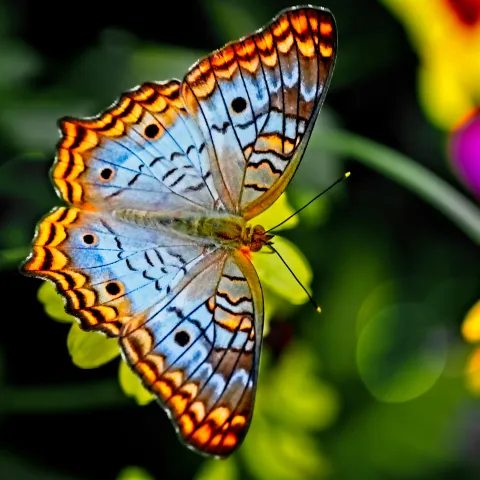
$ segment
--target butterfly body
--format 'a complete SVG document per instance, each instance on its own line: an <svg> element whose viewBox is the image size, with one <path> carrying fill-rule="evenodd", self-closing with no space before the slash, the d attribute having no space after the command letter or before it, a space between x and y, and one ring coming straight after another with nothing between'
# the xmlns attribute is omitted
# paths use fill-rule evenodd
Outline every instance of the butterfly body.
<svg viewBox="0 0 480 480"><path fill-rule="evenodd" d="M54 282L66 301L66 310L77 318L84 330L100 332L118 339L124 359L163 406L184 444L200 453L218 457L228 456L241 444L251 422L258 374L263 324L263 297L260 283L250 256L271 244L272 236L260 225L249 222L275 202L291 180L301 160L330 82L336 55L336 24L330 11L319 7L308 6L286 9L256 33L229 44L193 65L182 81L148 82L126 93L104 113L88 119L66 118L60 121L61 138L51 175L58 194L69 206L56 207L44 217L37 227L32 251L22 267L23 273Z"/></svg>
<svg viewBox="0 0 480 480"><path fill-rule="evenodd" d="M241 247L245 247L255 252L259 251L263 246L268 244L273 236L265 234L265 230L260 224L253 227L247 224L244 218L223 212L213 211L204 214L196 212L161 212L124 209L112 212L115 217L137 225L143 227L163 229L170 229L182 235L193 237L199 242L206 245L216 246L229 249L237 249Z"/></svg>

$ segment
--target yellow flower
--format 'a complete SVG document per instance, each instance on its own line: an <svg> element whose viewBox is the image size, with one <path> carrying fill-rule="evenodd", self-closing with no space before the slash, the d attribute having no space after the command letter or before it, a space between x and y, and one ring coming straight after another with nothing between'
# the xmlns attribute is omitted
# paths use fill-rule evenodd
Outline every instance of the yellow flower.
<svg viewBox="0 0 480 480"><path fill-rule="evenodd" d="M418 83L420 100L427 115L434 124L443 129L450 130L469 111L480 103L480 0L382 0L404 24L410 37L412 43L419 53L420 65L418 76Z"/></svg>
<svg viewBox="0 0 480 480"><path fill-rule="evenodd" d="M38 291L38 299L44 306L46 313L56 321L72 324L67 338L67 346L73 363L77 366L85 369L96 368L116 358L120 353L118 342L115 338L109 338L100 333L83 331L73 317L65 312L63 300L50 282L44 282ZM271 317L279 308L284 309L286 304L298 305L307 301L308 297L285 267L277 255L259 252L253 255L252 260L258 272L264 290L265 308L265 320L264 333L268 333L268 324ZM309 288L312 277L312 273L307 261L295 245L285 238L274 236L275 247L282 255L305 287ZM144 388L140 380L130 369L122 358L119 368L119 382L126 395L134 398L139 405L145 405L154 399L153 395ZM295 212L283 194L267 211L255 218L255 223L261 224L267 229L274 226ZM298 218L294 217L280 227L284 229L294 227L298 222ZM274 280L281 277L281 281Z"/></svg>
<svg viewBox="0 0 480 480"><path fill-rule="evenodd" d="M480 340L480 301L478 301L469 311L466 316L462 325L462 334L465 340L472 343L478 343ZM480 347L477 347L470 357L466 367L467 387L475 394L480 395Z"/></svg>

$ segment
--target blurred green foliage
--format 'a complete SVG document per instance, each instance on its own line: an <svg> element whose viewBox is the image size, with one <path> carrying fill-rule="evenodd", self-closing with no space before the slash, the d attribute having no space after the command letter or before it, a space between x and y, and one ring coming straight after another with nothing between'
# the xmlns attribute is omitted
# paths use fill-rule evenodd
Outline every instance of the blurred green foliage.
<svg viewBox="0 0 480 480"><path fill-rule="evenodd" d="M105 108L121 92L141 82L183 76L190 64L209 51L258 28L287 4L273 0L266 2L217 0L140 8L96 22L74 23L81 12L68 13L69 35L58 38L48 10L37 23L35 3L0 2L0 195L5 204L0 217L0 267L3 289L4 310L0 354L0 478L20 480L34 478L143 480L170 478L253 480L478 478L478 402L465 387L464 368L471 349L460 338L460 326L467 311L478 298L478 253L480 213L450 172L445 159L445 134L426 122L415 91L416 58L398 21L376 0L324 0L338 20L340 49L333 83L301 167L288 191L289 205L282 199L262 222L275 225L350 169L353 176L294 218L276 241L281 253L324 310L318 316L286 269L268 264L276 258L265 254L256 264L264 283L269 325L264 347L254 419L244 445L227 461L204 460L180 445L169 421L123 362L109 362L119 354L115 341L81 331L63 309L63 302L50 285L21 277L16 268L28 253L35 223L52 207L59 204L48 176L58 134L55 121L63 115L86 116ZM155 19L159 31L147 32L135 17L139 11ZM183 28L175 14L183 14L190 28ZM45 40L51 28L55 49ZM87 13L96 15L93 3Z"/></svg>
<svg viewBox="0 0 480 480"><path fill-rule="evenodd" d="M155 480L148 472L141 468L137 467L127 467L123 469L117 477L116 480Z"/></svg>

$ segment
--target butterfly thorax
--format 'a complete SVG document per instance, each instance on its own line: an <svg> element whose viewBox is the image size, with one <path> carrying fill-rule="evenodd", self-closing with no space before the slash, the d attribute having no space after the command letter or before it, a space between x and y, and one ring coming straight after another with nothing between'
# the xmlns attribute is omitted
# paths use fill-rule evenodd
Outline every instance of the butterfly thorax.
<svg viewBox="0 0 480 480"><path fill-rule="evenodd" d="M114 211L114 216L130 223L152 229L170 229L182 235L199 239L206 244L214 244L226 248L239 248L244 246L253 252L258 252L264 246L270 244L273 235L267 233L262 225L247 225L245 219L239 216L214 211L207 215L195 212L161 212L124 209Z"/></svg>

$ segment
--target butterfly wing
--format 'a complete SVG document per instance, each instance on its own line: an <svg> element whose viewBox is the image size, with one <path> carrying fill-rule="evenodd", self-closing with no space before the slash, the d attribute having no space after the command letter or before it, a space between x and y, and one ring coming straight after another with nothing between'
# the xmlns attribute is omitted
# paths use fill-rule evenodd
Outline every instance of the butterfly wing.
<svg viewBox="0 0 480 480"><path fill-rule="evenodd" d="M284 11L256 34L226 46L192 67L183 82L147 83L123 95L112 107L98 117L83 120L65 119L60 122L62 136L52 174L58 194L72 207L58 207L47 215L37 229L33 250L23 267L25 273L54 281L66 299L68 311L81 319L83 328L120 337L121 348L129 364L163 403L184 443L203 454L226 457L241 443L249 426L253 408L263 324L263 302L260 284L253 266L241 253L217 248L197 238L192 239L158 226L150 228L120 220L111 213L115 209L152 210L171 213L225 210L250 219L271 205L290 181L300 161L330 81L336 50L336 30L333 16L325 9L306 7Z"/></svg>
<svg viewBox="0 0 480 480"><path fill-rule="evenodd" d="M128 363L142 378L144 383L159 399L169 415L181 439L191 448L205 455L226 456L239 446L248 429L252 415L263 325L263 300L259 280L251 263L240 254L217 250L201 260L164 300L125 325L121 334L121 345Z"/></svg>
<svg viewBox="0 0 480 480"><path fill-rule="evenodd" d="M174 232L156 227L151 229L121 221L105 212L87 211L72 207L58 207L48 214L39 225L34 241L33 251L23 266L24 273L53 281L67 302L67 311L79 318L84 329L103 332L112 337L120 336L120 344L128 363L141 377L146 385L159 399L169 414L180 436L187 445L206 455L226 456L239 446L249 427L253 410L263 325L263 299L259 280L251 263L239 252L231 252L177 236Z"/></svg>
<svg viewBox="0 0 480 480"><path fill-rule="evenodd" d="M203 136L185 110L180 95L180 81L173 80L163 83L146 83L126 93L104 113L91 119L64 118L59 122L62 135L52 175L58 194L70 204L83 209L100 209L127 208L165 210L187 209L191 211L198 211L213 207L218 197L213 184Z"/></svg>
<svg viewBox="0 0 480 480"><path fill-rule="evenodd" d="M169 230L141 228L118 220L106 212L83 211L77 208L59 207L52 210L38 226L32 252L22 267L24 273L53 281L66 300L66 310L80 319L83 329L103 332L110 336L118 336L121 326L163 299L190 269L208 253L208 249L192 239L181 238Z"/></svg>
<svg viewBox="0 0 480 480"><path fill-rule="evenodd" d="M301 159L325 96L333 70L336 53L336 28L334 18L328 10L318 7L301 7L283 11L266 26L254 34L226 46L195 64L185 76L181 89L182 96L188 111L198 124L205 139L217 190L227 208L249 220L267 208L277 199L291 179Z"/></svg>

